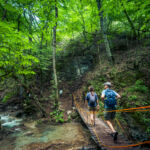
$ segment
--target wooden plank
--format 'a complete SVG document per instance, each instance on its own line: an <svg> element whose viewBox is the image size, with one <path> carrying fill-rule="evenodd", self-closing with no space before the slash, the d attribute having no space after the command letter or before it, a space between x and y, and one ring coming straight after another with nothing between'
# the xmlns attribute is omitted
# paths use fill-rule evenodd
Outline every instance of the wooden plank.
<svg viewBox="0 0 150 150"><path fill-rule="evenodd" d="M85 119L85 117L80 113L82 112L78 110L80 109L76 109L80 116L83 121L89 130L93 138L93 139L98 146L101 147L103 146L99 144L101 143L99 143L97 138L94 133L91 126L90 127ZM76 106L76 108L77 108L77 107Z"/></svg>

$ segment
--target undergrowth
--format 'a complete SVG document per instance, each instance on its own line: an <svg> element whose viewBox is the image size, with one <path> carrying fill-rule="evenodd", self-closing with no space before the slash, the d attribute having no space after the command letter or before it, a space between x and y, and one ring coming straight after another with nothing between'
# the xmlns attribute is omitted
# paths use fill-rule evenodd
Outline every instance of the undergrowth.
<svg viewBox="0 0 150 150"><path fill-rule="evenodd" d="M64 118L63 120L64 116L63 113L65 112L62 111L57 109L55 110L54 111L50 113L51 121L53 121L53 120L57 123L64 123Z"/></svg>
<svg viewBox="0 0 150 150"><path fill-rule="evenodd" d="M108 81L112 82L113 86L112 88L122 96L122 98L118 100L118 104L117 109L124 109L128 108L146 106L150 105L150 99L149 88L146 86L144 77L143 76L140 72L136 71L119 72L115 71L112 69L113 70L106 75L98 74L93 78L90 80L88 80L87 85L83 88L86 93L88 90L88 86L92 84L100 100L99 102L100 106L100 108L99 112L100 112L99 116L103 117L102 116L101 112L104 110L104 106L103 102L100 98L102 90L103 90L104 86L103 87L104 82ZM148 138L150 138L150 125L149 127L150 121L149 116L149 112L133 112L131 113L127 113L124 117L123 113L117 113L116 118L118 118L121 122L123 126L130 126L129 124L133 123L132 124L131 126L136 126L140 127L142 131L148 135ZM126 116L131 116L127 119L123 118ZM131 132L133 131L129 131L127 132ZM132 118L132 120L129 119Z"/></svg>

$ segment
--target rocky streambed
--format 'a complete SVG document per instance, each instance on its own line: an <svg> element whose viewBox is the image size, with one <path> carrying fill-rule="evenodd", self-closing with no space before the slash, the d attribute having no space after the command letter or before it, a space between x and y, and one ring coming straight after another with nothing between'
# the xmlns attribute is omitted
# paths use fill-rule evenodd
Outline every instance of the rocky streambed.
<svg viewBox="0 0 150 150"><path fill-rule="evenodd" d="M46 120L41 120L35 121L37 120L31 120L19 119L8 114L0 114L1 120L1 127L2 125L0 144L0 150L94 150L97 148L96 147L90 138L90 135L87 129L82 126L81 123L74 122L61 124L57 125L52 125Z"/></svg>

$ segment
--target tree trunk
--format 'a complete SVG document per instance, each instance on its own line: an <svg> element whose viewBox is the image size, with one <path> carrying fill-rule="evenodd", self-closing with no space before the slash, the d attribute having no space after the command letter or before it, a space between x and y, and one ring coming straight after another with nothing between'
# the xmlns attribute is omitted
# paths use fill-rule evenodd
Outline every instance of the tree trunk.
<svg viewBox="0 0 150 150"><path fill-rule="evenodd" d="M80 12L80 8L78 8L79 10L79 12L81 16L82 21L83 25L82 23L83 32L83 36L85 40L86 44L87 42L87 46L88 48L88 43L86 33L86 29L85 20L83 15L81 11ZM83 5L82 0L80 0L81 6L82 10L83 9Z"/></svg>
<svg viewBox="0 0 150 150"><path fill-rule="evenodd" d="M137 37L136 30L132 21L128 14L128 13L122 1L123 0L120 0L121 4L123 8L123 11L130 25L133 32L134 39L135 38Z"/></svg>
<svg viewBox="0 0 150 150"><path fill-rule="evenodd" d="M97 2L98 9L99 13L100 19L101 32L103 37L104 43L106 50L107 55L109 60L113 65L114 61L110 48L109 43L106 32L107 31L106 24L106 18L104 19L103 15L103 11L100 12L100 10L102 6L102 0L96 0Z"/></svg>
<svg viewBox="0 0 150 150"><path fill-rule="evenodd" d="M98 43L98 61L100 61L100 47Z"/></svg>
<svg viewBox="0 0 150 150"><path fill-rule="evenodd" d="M57 4L57 0L55 0L55 18L56 22L54 27L53 28L53 69L54 77L55 85L56 93L56 97L55 104L57 108L58 106L58 97L59 99L58 90L58 83L57 78L56 63L56 33L57 25L58 11Z"/></svg>

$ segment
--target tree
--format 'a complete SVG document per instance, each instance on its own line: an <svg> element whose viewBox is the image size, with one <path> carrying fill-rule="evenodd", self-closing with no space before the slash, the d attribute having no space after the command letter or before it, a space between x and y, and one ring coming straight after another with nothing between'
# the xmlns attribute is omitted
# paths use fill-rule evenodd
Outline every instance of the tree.
<svg viewBox="0 0 150 150"><path fill-rule="evenodd" d="M106 16L104 19L103 12L102 10L101 12L102 5L101 7L102 3L102 0L97 0L97 5L99 13L100 20L101 32L102 33L105 46L107 55L109 59L111 62L111 63L115 63L113 61L113 57L110 49L109 42L107 36L107 32L106 34L107 30L107 25L106 20L107 22Z"/></svg>
<svg viewBox="0 0 150 150"><path fill-rule="evenodd" d="M135 27L129 15L128 14L128 13L125 7L123 2L121 1L123 0L120 0L121 5L123 9L123 11L130 25L133 32L133 35L136 39L137 36Z"/></svg>
<svg viewBox="0 0 150 150"><path fill-rule="evenodd" d="M56 41L56 33L57 25L58 11L57 4L57 0L55 0L55 24L53 28L53 67L54 79L55 83L56 95L56 99L55 104L57 108L58 104L58 97L59 99L58 90L58 84L57 77L56 62L56 46L57 48Z"/></svg>

